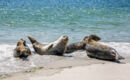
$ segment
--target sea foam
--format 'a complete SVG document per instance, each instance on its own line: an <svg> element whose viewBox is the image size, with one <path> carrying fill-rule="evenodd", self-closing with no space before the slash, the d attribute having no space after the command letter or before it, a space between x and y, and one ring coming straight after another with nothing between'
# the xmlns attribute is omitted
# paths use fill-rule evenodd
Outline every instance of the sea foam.
<svg viewBox="0 0 130 80"><path fill-rule="evenodd" d="M44 67L51 63L53 63L57 61L67 59L71 60L74 59L79 59L77 60L83 59L87 56L85 52L85 51L82 52L78 51L80 52L75 52L71 54L71 57L63 57L48 55L42 55L42 56L35 53L31 44L29 44L30 49L31 47L32 55L28 58L29 59L25 61L23 60L17 59L13 57L13 49L15 48L16 44L0 44L0 75L14 72L22 71L28 69L32 67L38 67L38 66L42 67L40 66ZM116 49L120 55L121 55L127 59L130 59L130 43L125 43L109 42L100 42L103 44L107 45Z"/></svg>

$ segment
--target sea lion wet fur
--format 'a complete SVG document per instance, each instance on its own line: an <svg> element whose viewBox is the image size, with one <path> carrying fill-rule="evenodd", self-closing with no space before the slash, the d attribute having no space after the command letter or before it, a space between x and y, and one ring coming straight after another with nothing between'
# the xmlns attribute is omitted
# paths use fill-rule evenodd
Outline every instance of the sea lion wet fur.
<svg viewBox="0 0 130 80"><path fill-rule="evenodd" d="M91 39L91 37L88 37L88 39L86 39L87 44L86 45L86 52L88 56L92 58L96 58L106 60L111 60L111 61L115 60L119 60L124 59L123 57L119 55L117 51L113 48L102 44L98 42Z"/></svg>
<svg viewBox="0 0 130 80"><path fill-rule="evenodd" d="M90 36L91 36L92 39L96 41L99 41L101 38L94 34L88 36L85 36L81 42L72 43L68 45L66 51L64 52L69 53L71 53L78 50L85 50L86 42L87 44L86 39Z"/></svg>
<svg viewBox="0 0 130 80"><path fill-rule="evenodd" d="M30 54L31 56L31 52L28 46L27 44L26 46L26 41L24 39L20 39L17 44L16 48L14 50L14 57L19 58L27 58Z"/></svg>
<svg viewBox="0 0 130 80"><path fill-rule="evenodd" d="M28 36L28 37L31 42L36 53L37 53L41 55L55 55L62 56L66 49L66 48L68 41L68 36L64 35L62 36L57 40L48 44L42 44L40 43L36 40L30 36Z"/></svg>

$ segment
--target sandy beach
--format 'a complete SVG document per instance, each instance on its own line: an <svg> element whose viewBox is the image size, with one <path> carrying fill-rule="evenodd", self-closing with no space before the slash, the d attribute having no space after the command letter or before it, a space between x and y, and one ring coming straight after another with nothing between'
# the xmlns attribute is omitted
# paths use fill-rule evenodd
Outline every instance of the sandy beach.
<svg viewBox="0 0 130 80"><path fill-rule="evenodd" d="M130 78L129 76L130 72L129 67L130 69L130 64L98 64L94 65L81 67L77 67L69 69L67 68L68 69L64 69L59 73L57 73L53 75L49 76L35 76L28 79L33 80L129 80Z"/></svg>
<svg viewBox="0 0 130 80"><path fill-rule="evenodd" d="M81 60L68 60L62 59L64 60L60 60L54 63L49 64L48 66L42 67L36 67L23 71L9 74L1 76L0 79L1 80L129 80L130 78L129 76L130 72L130 61L128 60L124 60L120 61L121 63L106 61L93 59Z"/></svg>

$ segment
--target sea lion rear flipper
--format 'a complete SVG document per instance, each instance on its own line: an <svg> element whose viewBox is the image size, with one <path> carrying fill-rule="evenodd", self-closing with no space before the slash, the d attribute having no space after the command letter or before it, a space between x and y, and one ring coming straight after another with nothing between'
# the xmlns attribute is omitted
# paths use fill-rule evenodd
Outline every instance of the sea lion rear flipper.
<svg viewBox="0 0 130 80"><path fill-rule="evenodd" d="M28 38L31 42L32 44L38 41L35 40L35 39L30 36L28 36Z"/></svg>

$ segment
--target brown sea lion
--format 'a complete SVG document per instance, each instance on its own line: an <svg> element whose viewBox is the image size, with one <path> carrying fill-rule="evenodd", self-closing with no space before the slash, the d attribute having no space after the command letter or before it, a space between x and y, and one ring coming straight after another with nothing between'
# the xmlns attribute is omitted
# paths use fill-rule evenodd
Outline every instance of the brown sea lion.
<svg viewBox="0 0 130 80"><path fill-rule="evenodd" d="M28 36L28 37L32 44L35 51L36 52L41 55L56 55L60 56L63 55L63 54L65 51L68 41L68 36L64 35L62 36L57 40L54 42L47 44L42 44L40 43L36 40L30 36Z"/></svg>
<svg viewBox="0 0 130 80"><path fill-rule="evenodd" d="M27 58L30 54L31 56L31 52L29 48L26 44L26 41L24 39L20 39L17 44L16 48L14 50L14 57L19 58Z"/></svg>
<svg viewBox="0 0 130 80"><path fill-rule="evenodd" d="M92 58L96 58L106 60L111 60L111 61L115 60L119 60L124 59L123 57L119 55L117 51L115 49L108 46L102 44L92 39L91 40L91 36L87 38L86 41L87 42L86 47L86 52L88 56Z"/></svg>
<svg viewBox="0 0 130 80"><path fill-rule="evenodd" d="M79 50L85 50L86 42L87 44L86 39L91 36L92 39L96 41L99 41L101 38L94 34L91 35L83 37L85 38L80 42L72 43L68 45L66 51L64 52L69 53Z"/></svg>

